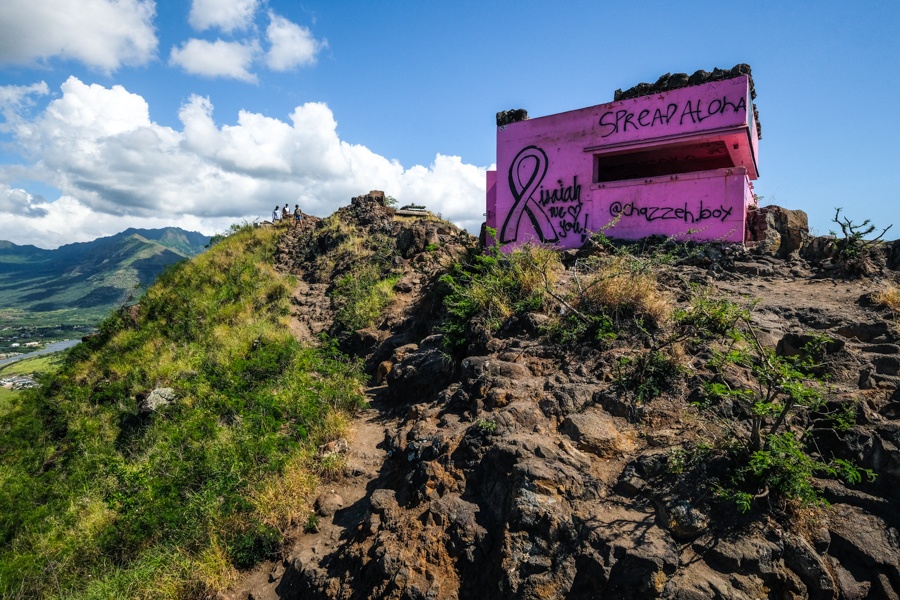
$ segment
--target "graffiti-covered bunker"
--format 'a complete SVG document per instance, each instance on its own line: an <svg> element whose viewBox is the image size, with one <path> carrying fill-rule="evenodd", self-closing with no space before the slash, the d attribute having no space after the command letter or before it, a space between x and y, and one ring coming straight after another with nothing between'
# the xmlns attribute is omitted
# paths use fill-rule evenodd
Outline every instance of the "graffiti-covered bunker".
<svg viewBox="0 0 900 600"><path fill-rule="evenodd" d="M529 242L551 243L563 248L579 248L590 234L602 230L607 236L622 239L637 239L655 235L702 241L744 242L747 210L754 202L751 180L756 180L759 132L752 100L754 92L749 66L740 64L733 69L663 76L655 85L642 84L623 93L617 90L615 102L529 120L523 110L498 113L496 171L487 172L487 226L496 229L500 244L510 248Z"/></svg>

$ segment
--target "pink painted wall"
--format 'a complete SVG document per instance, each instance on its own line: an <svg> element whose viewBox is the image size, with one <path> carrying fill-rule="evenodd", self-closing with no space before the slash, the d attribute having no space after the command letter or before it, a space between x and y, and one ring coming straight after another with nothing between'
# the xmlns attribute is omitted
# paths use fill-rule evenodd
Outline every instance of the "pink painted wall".
<svg viewBox="0 0 900 600"><path fill-rule="evenodd" d="M752 201L749 181L757 177L756 155L757 141L749 94L749 79L741 77L529 120L497 128L497 173L488 176L487 225L498 230L499 241L510 248L529 242L551 243L564 248L579 247L591 233L604 229L607 236L634 239L656 234L700 240L743 241L747 203Z"/></svg>
<svg viewBox="0 0 900 600"><path fill-rule="evenodd" d="M735 243L744 241L747 181L745 169L737 168L657 177L649 180L632 180L607 183L595 194L593 205L596 215L589 221L594 227L612 224L604 233L609 236L624 239L639 239L648 235L648 229L657 234L678 239L712 240Z"/></svg>
<svg viewBox="0 0 900 600"><path fill-rule="evenodd" d="M496 203L497 199L496 195L497 187L497 182L496 171L486 171L486 204L485 221L488 227L495 227L491 224L496 222L497 218ZM493 246L495 242L495 238L488 233L485 241L487 246Z"/></svg>

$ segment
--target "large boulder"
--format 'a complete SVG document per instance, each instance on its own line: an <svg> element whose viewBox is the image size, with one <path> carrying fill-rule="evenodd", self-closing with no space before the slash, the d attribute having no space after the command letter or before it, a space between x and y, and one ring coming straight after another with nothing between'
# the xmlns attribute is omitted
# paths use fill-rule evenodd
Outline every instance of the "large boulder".
<svg viewBox="0 0 900 600"><path fill-rule="evenodd" d="M454 371L454 363L442 348L441 344L442 336L434 335L423 340L420 346L405 353L399 363L394 364L386 378L391 392L396 399L412 402L420 402L433 396L447 384Z"/></svg>
<svg viewBox="0 0 900 600"><path fill-rule="evenodd" d="M748 241L756 242L763 251L784 258L803 248L809 239L808 215L802 210L790 210L777 206L768 206L759 208L751 209L748 215Z"/></svg>
<svg viewBox="0 0 900 600"><path fill-rule="evenodd" d="M614 417L600 410L589 410L583 413L572 414L567 417L561 425L560 430L574 441L580 449L602 457L611 457L632 451L637 447L633 441L620 433Z"/></svg>
<svg viewBox="0 0 900 600"><path fill-rule="evenodd" d="M403 257L408 259L415 255L424 251L428 242L428 236L424 224L420 223L416 223L408 227L401 229L397 238L397 249Z"/></svg>
<svg viewBox="0 0 900 600"><path fill-rule="evenodd" d="M173 388L157 388L148 393L142 393L137 396L138 410L141 414L149 414L157 411L164 406L174 403L178 398Z"/></svg>

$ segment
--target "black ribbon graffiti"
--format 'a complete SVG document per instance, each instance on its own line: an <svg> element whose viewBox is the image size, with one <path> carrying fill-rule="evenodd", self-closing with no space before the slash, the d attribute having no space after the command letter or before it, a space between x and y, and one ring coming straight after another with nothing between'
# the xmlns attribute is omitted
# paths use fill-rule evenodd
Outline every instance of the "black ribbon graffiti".
<svg viewBox="0 0 900 600"><path fill-rule="evenodd" d="M549 243L558 242L558 234L549 218L532 196L539 187L546 174L548 166L548 158L542 149L532 145L524 148L517 154L511 165L508 176L510 189L515 201L503 224L500 234L500 242L504 244L516 241L518 237L518 230L523 212L527 213L541 242ZM523 184L520 169L529 162L533 163L530 173Z"/></svg>

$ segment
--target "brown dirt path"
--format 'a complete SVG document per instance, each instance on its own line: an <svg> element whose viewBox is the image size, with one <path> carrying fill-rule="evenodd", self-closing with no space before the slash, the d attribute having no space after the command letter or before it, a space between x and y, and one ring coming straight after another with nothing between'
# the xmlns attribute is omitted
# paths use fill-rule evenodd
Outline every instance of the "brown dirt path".
<svg viewBox="0 0 900 600"><path fill-rule="evenodd" d="M369 407L357 415L347 438L348 448L345 452L346 464L343 475L322 485L316 500L317 532L297 530L285 560L267 561L242 576L240 580L228 593L219 596L224 600L272 600L297 597L296 582L282 578L287 563L310 565L323 562L356 532L368 509L367 492L382 486L377 480L387 476L381 471L387 459L384 441L398 426L398 418L392 415L381 396L386 386L367 389ZM327 285L306 282L301 273L293 272L297 277L297 283L291 295L292 310L289 323L290 330L299 341L308 344L317 344L319 333L327 329L331 319L329 299L326 294ZM302 234L302 228L286 232L288 246L293 241L289 238Z"/></svg>
<svg viewBox="0 0 900 600"><path fill-rule="evenodd" d="M336 552L342 544L354 536L368 509L367 492L380 487L379 479L386 477L381 469L387 459L384 441L387 432L396 430L398 421L387 415L379 396L383 388L372 388L367 392L370 398L370 407L359 414L353 424L348 438L349 448L346 452L347 461L343 477L322 484L317 504L318 532L298 531L285 560L267 561L246 574L230 592L221 596L222 600L274 600L297 597L296 581L282 578L286 564L309 565L326 562L328 556Z"/></svg>

